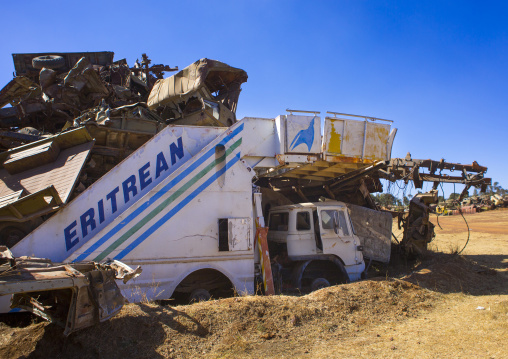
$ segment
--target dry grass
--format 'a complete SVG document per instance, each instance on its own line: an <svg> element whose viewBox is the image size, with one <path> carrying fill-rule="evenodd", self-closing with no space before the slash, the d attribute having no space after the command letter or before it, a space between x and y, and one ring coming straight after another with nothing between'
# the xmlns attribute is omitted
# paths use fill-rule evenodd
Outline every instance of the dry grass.
<svg viewBox="0 0 508 359"><path fill-rule="evenodd" d="M45 323L35 323L23 328L16 328L0 323L0 358L32 357L85 358L109 357L114 358L244 358L310 358L349 357L404 358L467 357L508 358L506 340L508 332L508 233L499 233L504 224L495 221L508 222L508 212L494 212L492 217L495 233L473 232L471 240L463 256L439 252L430 252L426 258L406 269L405 275L401 275L402 261L396 271L390 269L399 279L384 276L356 283L323 289L305 296L239 297L175 307L163 306L151 303L129 304L112 320L74 334L66 339L59 327ZM444 248L463 240L464 232L439 233L434 246ZM488 214L467 217L472 228L488 227ZM444 232L461 225L459 218L450 217L440 221Z"/></svg>
<svg viewBox="0 0 508 359"><path fill-rule="evenodd" d="M36 346L31 352L33 357L129 357L194 357L198 356L221 357L235 357L258 351L269 342L277 342L277 348L266 351L268 356L283 354L288 350L295 351L295 339L304 343L296 353L302 354L316 341L344 338L381 322L397 322L416 317L420 311L431 308L438 295L407 282L398 280L370 280L352 284L324 289L302 297L283 296L265 297L259 296L239 297L200 303L187 306L170 307L153 304L128 304L117 317L99 326L79 332L66 339L61 336L61 330L53 325L40 324L38 328L44 330L44 335L35 338ZM14 343L23 337L27 337L35 328L30 326L15 332L10 341ZM86 343L95 343L92 347ZM11 354L22 354L18 351Z"/></svg>

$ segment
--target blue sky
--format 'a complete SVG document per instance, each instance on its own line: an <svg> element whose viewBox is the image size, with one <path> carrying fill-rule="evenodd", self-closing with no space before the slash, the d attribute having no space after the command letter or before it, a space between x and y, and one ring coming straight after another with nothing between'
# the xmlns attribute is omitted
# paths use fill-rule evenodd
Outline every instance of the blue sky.
<svg viewBox="0 0 508 359"><path fill-rule="evenodd" d="M508 132L508 90L508 2L429 1L236 1L125 1L119 2L97 1L76 2L64 1L10 1L3 5L2 25L4 36L0 50L0 87L12 78L13 67L11 53L26 52L115 51L115 59L126 58L131 65L145 51L154 62L182 68L202 57L216 59L246 70L249 78L240 97L237 116L272 117L285 113L286 108L352 113L391 119L399 130L394 145L392 157L404 157L409 150L415 158L444 159L451 162L470 163L475 160L489 168L488 175L508 188L508 172L504 146ZM453 187L445 187L448 194Z"/></svg>

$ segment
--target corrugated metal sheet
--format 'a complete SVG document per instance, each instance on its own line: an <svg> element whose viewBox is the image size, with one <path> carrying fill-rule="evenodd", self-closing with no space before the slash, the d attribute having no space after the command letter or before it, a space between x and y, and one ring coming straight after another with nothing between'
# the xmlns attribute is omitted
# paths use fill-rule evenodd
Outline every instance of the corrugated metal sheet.
<svg viewBox="0 0 508 359"><path fill-rule="evenodd" d="M8 196L23 189L27 195L35 193L44 189L51 185L54 186L64 204L69 200L72 190L85 163L89 153L94 144L93 141L69 148L61 151L55 162L43 165L11 176L5 169L0 169L0 197Z"/></svg>

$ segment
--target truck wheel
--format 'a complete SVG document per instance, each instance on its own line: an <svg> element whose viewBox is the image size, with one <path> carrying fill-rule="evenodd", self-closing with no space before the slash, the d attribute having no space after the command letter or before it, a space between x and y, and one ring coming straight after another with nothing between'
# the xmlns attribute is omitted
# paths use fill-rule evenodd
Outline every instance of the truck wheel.
<svg viewBox="0 0 508 359"><path fill-rule="evenodd" d="M57 69L61 67L65 64L65 60L62 56L52 55L45 55L47 56L42 56L36 57L32 59L32 66L37 69L42 69L43 67L51 69Z"/></svg>
<svg viewBox="0 0 508 359"><path fill-rule="evenodd" d="M211 298L211 296L208 290L200 288L201 289L196 289L192 291L189 297L189 303L194 303L198 302L207 301Z"/></svg>
<svg viewBox="0 0 508 359"><path fill-rule="evenodd" d="M313 280L311 284L311 291L315 291L324 288L329 287L330 285L329 281L324 278L317 278Z"/></svg>

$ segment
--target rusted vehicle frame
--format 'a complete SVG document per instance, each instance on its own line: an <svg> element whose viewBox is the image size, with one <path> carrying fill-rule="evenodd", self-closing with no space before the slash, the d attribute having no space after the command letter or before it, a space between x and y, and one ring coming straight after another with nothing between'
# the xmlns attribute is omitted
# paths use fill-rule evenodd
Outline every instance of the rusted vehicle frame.
<svg viewBox="0 0 508 359"><path fill-rule="evenodd" d="M12 295L11 308L17 308L29 311L49 321L64 327L64 336L76 331L110 319L120 311L125 301L115 281L117 279L123 279L124 283L140 274L142 270L138 267L135 271L121 262L115 261L104 264L92 262L64 264L54 264L49 260L45 259L24 257L14 258L6 246L0 246L0 295Z"/></svg>

